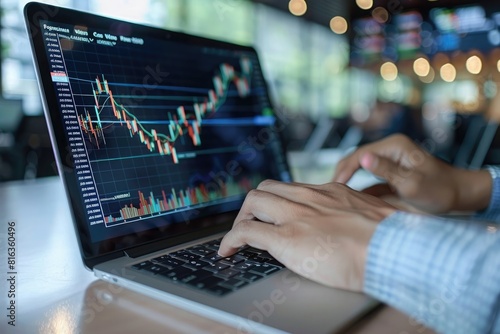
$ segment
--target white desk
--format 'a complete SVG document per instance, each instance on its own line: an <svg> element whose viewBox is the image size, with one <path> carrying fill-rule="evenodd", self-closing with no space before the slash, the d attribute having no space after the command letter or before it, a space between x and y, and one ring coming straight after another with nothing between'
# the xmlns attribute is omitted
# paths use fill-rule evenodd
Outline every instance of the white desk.
<svg viewBox="0 0 500 334"><path fill-rule="evenodd" d="M48 178L25 183L17 182L0 184L0 278L2 282L0 290L0 333L57 333L121 333L237 333L237 330L227 326L99 280L83 267L61 182L58 178ZM396 334L431 333L431 331L413 323L410 318L389 307L384 307L366 317L348 333L392 333ZM7 221L14 221L16 230L16 327L12 327L7 324L8 285L4 284L7 278Z"/></svg>

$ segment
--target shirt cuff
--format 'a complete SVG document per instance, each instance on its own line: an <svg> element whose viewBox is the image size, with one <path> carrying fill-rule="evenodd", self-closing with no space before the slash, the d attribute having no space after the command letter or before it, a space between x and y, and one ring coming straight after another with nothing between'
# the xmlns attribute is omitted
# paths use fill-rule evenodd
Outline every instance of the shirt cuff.
<svg viewBox="0 0 500 334"><path fill-rule="evenodd" d="M477 213L476 217L484 220L497 221L497 223L500 219L500 167L492 166L487 166L485 169L490 173L493 182L492 186L492 190L490 202L488 208L484 210Z"/></svg>

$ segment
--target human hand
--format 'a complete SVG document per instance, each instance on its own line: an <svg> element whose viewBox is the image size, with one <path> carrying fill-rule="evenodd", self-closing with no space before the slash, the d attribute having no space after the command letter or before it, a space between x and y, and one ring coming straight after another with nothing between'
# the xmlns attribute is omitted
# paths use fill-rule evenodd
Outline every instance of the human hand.
<svg viewBox="0 0 500 334"><path fill-rule="evenodd" d="M485 209L489 204L492 184L490 174L486 171L471 171L455 168L432 156L403 135L393 135L382 140L363 146L353 153L341 160L337 166L333 181L346 183L359 168L364 168L377 176L384 178L388 184L384 185L378 185L365 189L364 192L377 196L393 194L417 208L432 213L445 213L453 210L464 211L474 211Z"/></svg>
<svg viewBox="0 0 500 334"><path fill-rule="evenodd" d="M263 182L248 194L231 230L223 239L219 251L220 256L228 256L235 253L243 244L266 250L274 257L292 271L328 286L358 291L362 291L367 247L378 223L386 217L396 211L394 207L375 197L355 191L345 185L334 183L319 185L289 184L270 180Z"/></svg>

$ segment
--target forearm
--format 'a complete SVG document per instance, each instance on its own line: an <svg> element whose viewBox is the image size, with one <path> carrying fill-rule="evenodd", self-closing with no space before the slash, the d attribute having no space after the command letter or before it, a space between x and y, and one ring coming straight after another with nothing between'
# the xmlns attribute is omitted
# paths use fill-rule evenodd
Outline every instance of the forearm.
<svg viewBox="0 0 500 334"><path fill-rule="evenodd" d="M422 323L443 333L484 333L499 331L490 329L495 323L499 324L497 311L500 298L500 256L500 231L496 232L494 227L475 222L451 221L434 217L398 212L385 219L378 227L370 243L365 272L364 292L407 313L415 323Z"/></svg>

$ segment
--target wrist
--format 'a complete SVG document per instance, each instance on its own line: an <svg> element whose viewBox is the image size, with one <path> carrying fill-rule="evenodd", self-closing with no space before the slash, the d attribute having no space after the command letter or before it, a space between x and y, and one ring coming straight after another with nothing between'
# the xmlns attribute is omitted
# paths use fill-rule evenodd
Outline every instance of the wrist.
<svg viewBox="0 0 500 334"><path fill-rule="evenodd" d="M460 169L455 169L453 179L457 187L457 195L456 200L452 208L455 211L480 211L486 209L490 203L492 188L492 179L490 173L486 170L478 170L476 171Z"/></svg>

